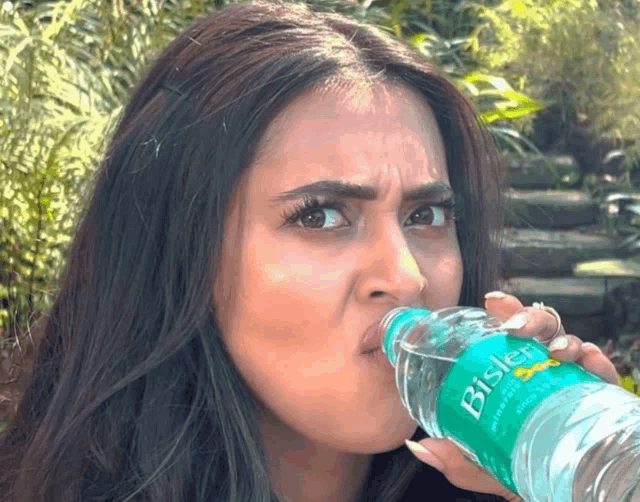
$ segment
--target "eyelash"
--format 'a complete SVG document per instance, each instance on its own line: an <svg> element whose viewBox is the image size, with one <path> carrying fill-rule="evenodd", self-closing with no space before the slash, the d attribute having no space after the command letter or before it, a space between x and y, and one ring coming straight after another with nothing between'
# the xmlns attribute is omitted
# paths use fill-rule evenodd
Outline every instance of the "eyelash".
<svg viewBox="0 0 640 502"><path fill-rule="evenodd" d="M292 208L288 210L284 210L281 216L284 225L293 225L301 218L316 209L327 209L336 210L343 213L347 206L345 203L335 200L329 200L322 203L318 197L312 196L304 199ZM425 204L418 206L414 212L425 207L437 207L445 210L445 216L446 224L435 228L442 228L459 219L458 209L454 199L448 199L442 202L431 204ZM324 231L320 229L305 229L313 231ZM338 230L336 229L330 229L325 231Z"/></svg>

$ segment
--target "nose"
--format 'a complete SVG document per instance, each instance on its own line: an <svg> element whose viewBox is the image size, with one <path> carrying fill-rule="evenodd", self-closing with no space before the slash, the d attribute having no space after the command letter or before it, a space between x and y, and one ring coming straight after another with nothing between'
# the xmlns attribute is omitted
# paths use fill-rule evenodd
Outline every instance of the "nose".
<svg viewBox="0 0 640 502"><path fill-rule="evenodd" d="M401 230L397 228L373 239L373 245L369 246L363 253L361 273L361 279L357 289L358 298L362 301L369 301L373 300L396 304L400 306L424 306L425 302L423 295L428 285L427 279L422 273Z"/></svg>

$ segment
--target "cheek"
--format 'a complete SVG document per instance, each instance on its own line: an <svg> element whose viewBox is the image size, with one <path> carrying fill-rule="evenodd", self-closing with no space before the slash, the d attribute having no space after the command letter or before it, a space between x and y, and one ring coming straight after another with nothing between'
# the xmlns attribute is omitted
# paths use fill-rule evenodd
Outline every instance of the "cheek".
<svg viewBox="0 0 640 502"><path fill-rule="evenodd" d="M332 258L323 253L317 253L307 247L299 245L296 241L276 240L268 235L263 235L246 253L243 266L245 299L254 317L270 320L277 324L290 320L292 329L303 330L316 324L325 325L341 300L341 292L345 289L350 273L348 264Z"/></svg>
<svg viewBox="0 0 640 502"><path fill-rule="evenodd" d="M264 291L271 291L287 295L294 291L297 298L302 293L302 299L307 298L313 299L319 297L312 292L323 294L334 289L347 275L347 269L340 264L324 258L316 259L305 258L306 263L295 263L295 260L300 260L300 256L305 256L308 252L301 251L296 257L284 262L277 263L265 260L251 271L251 277L250 282L252 287L257 287Z"/></svg>
<svg viewBox="0 0 640 502"><path fill-rule="evenodd" d="M463 262L457 240L453 239L443 242L432 243L424 249L420 249L415 255L423 275L427 278L428 288L433 300L437 300L436 305L450 306L458 303L463 280Z"/></svg>
<svg viewBox="0 0 640 502"><path fill-rule="evenodd" d="M345 276L341 268L319 260L311 260L306 252L293 245L285 245L281 242L275 242L266 235L259 235L253 246L248 246L243 254L241 272L236 279L237 291L235 304L229 333L234 333L232 343L255 344L260 347L255 356L264 355L265 361L276 352L282 361L291 358L300 358L303 352L322 354L326 352L344 350L344 347L337 347L325 333L321 336L322 328L331 324L330 317L338 301L338 292Z"/></svg>
<svg viewBox="0 0 640 502"><path fill-rule="evenodd" d="M457 252L451 252L442 256L438 262L434 271L439 277L447 280L443 280L443 284L457 290L461 288L463 273L463 264L461 255Z"/></svg>

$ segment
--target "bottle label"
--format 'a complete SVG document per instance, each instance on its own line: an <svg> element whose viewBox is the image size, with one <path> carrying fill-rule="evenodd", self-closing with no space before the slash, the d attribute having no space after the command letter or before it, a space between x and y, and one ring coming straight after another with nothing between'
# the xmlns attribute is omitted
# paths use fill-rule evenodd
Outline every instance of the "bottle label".
<svg viewBox="0 0 640 502"><path fill-rule="evenodd" d="M520 429L532 411L543 401L555 392L572 385L604 381L573 363L565 363L550 357L548 350L543 344L532 338L521 338L501 333L497 333L475 343L462 352L444 379L437 400L437 418L441 431L468 452L473 460L487 469L505 486L517 493L511 470L512 453L516 443Z"/></svg>

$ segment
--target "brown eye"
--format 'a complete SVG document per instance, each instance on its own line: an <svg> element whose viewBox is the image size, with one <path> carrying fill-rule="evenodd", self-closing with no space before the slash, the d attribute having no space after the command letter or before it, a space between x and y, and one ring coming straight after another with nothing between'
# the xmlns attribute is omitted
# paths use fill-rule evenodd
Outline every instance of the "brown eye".
<svg viewBox="0 0 640 502"><path fill-rule="evenodd" d="M332 230L344 226L344 218L338 209L326 207L319 207L308 210L299 217L300 224L303 228L326 230ZM343 222L340 221L342 218Z"/></svg>
<svg viewBox="0 0 640 502"><path fill-rule="evenodd" d="M333 231L343 227L349 226L349 222L345 215L346 203L339 201L322 201L317 198L305 198L303 202L294 207L291 211L285 210L282 214L282 220L285 225L301 227L306 230Z"/></svg>
<svg viewBox="0 0 640 502"><path fill-rule="evenodd" d="M412 214L408 219L409 224L419 225L440 226L445 226L447 223L447 216L446 211L444 208L437 206L422 206Z"/></svg>
<svg viewBox="0 0 640 502"><path fill-rule="evenodd" d="M300 223L304 226L310 228L321 228L324 224L326 219L323 209L314 209L305 215L301 217Z"/></svg>

